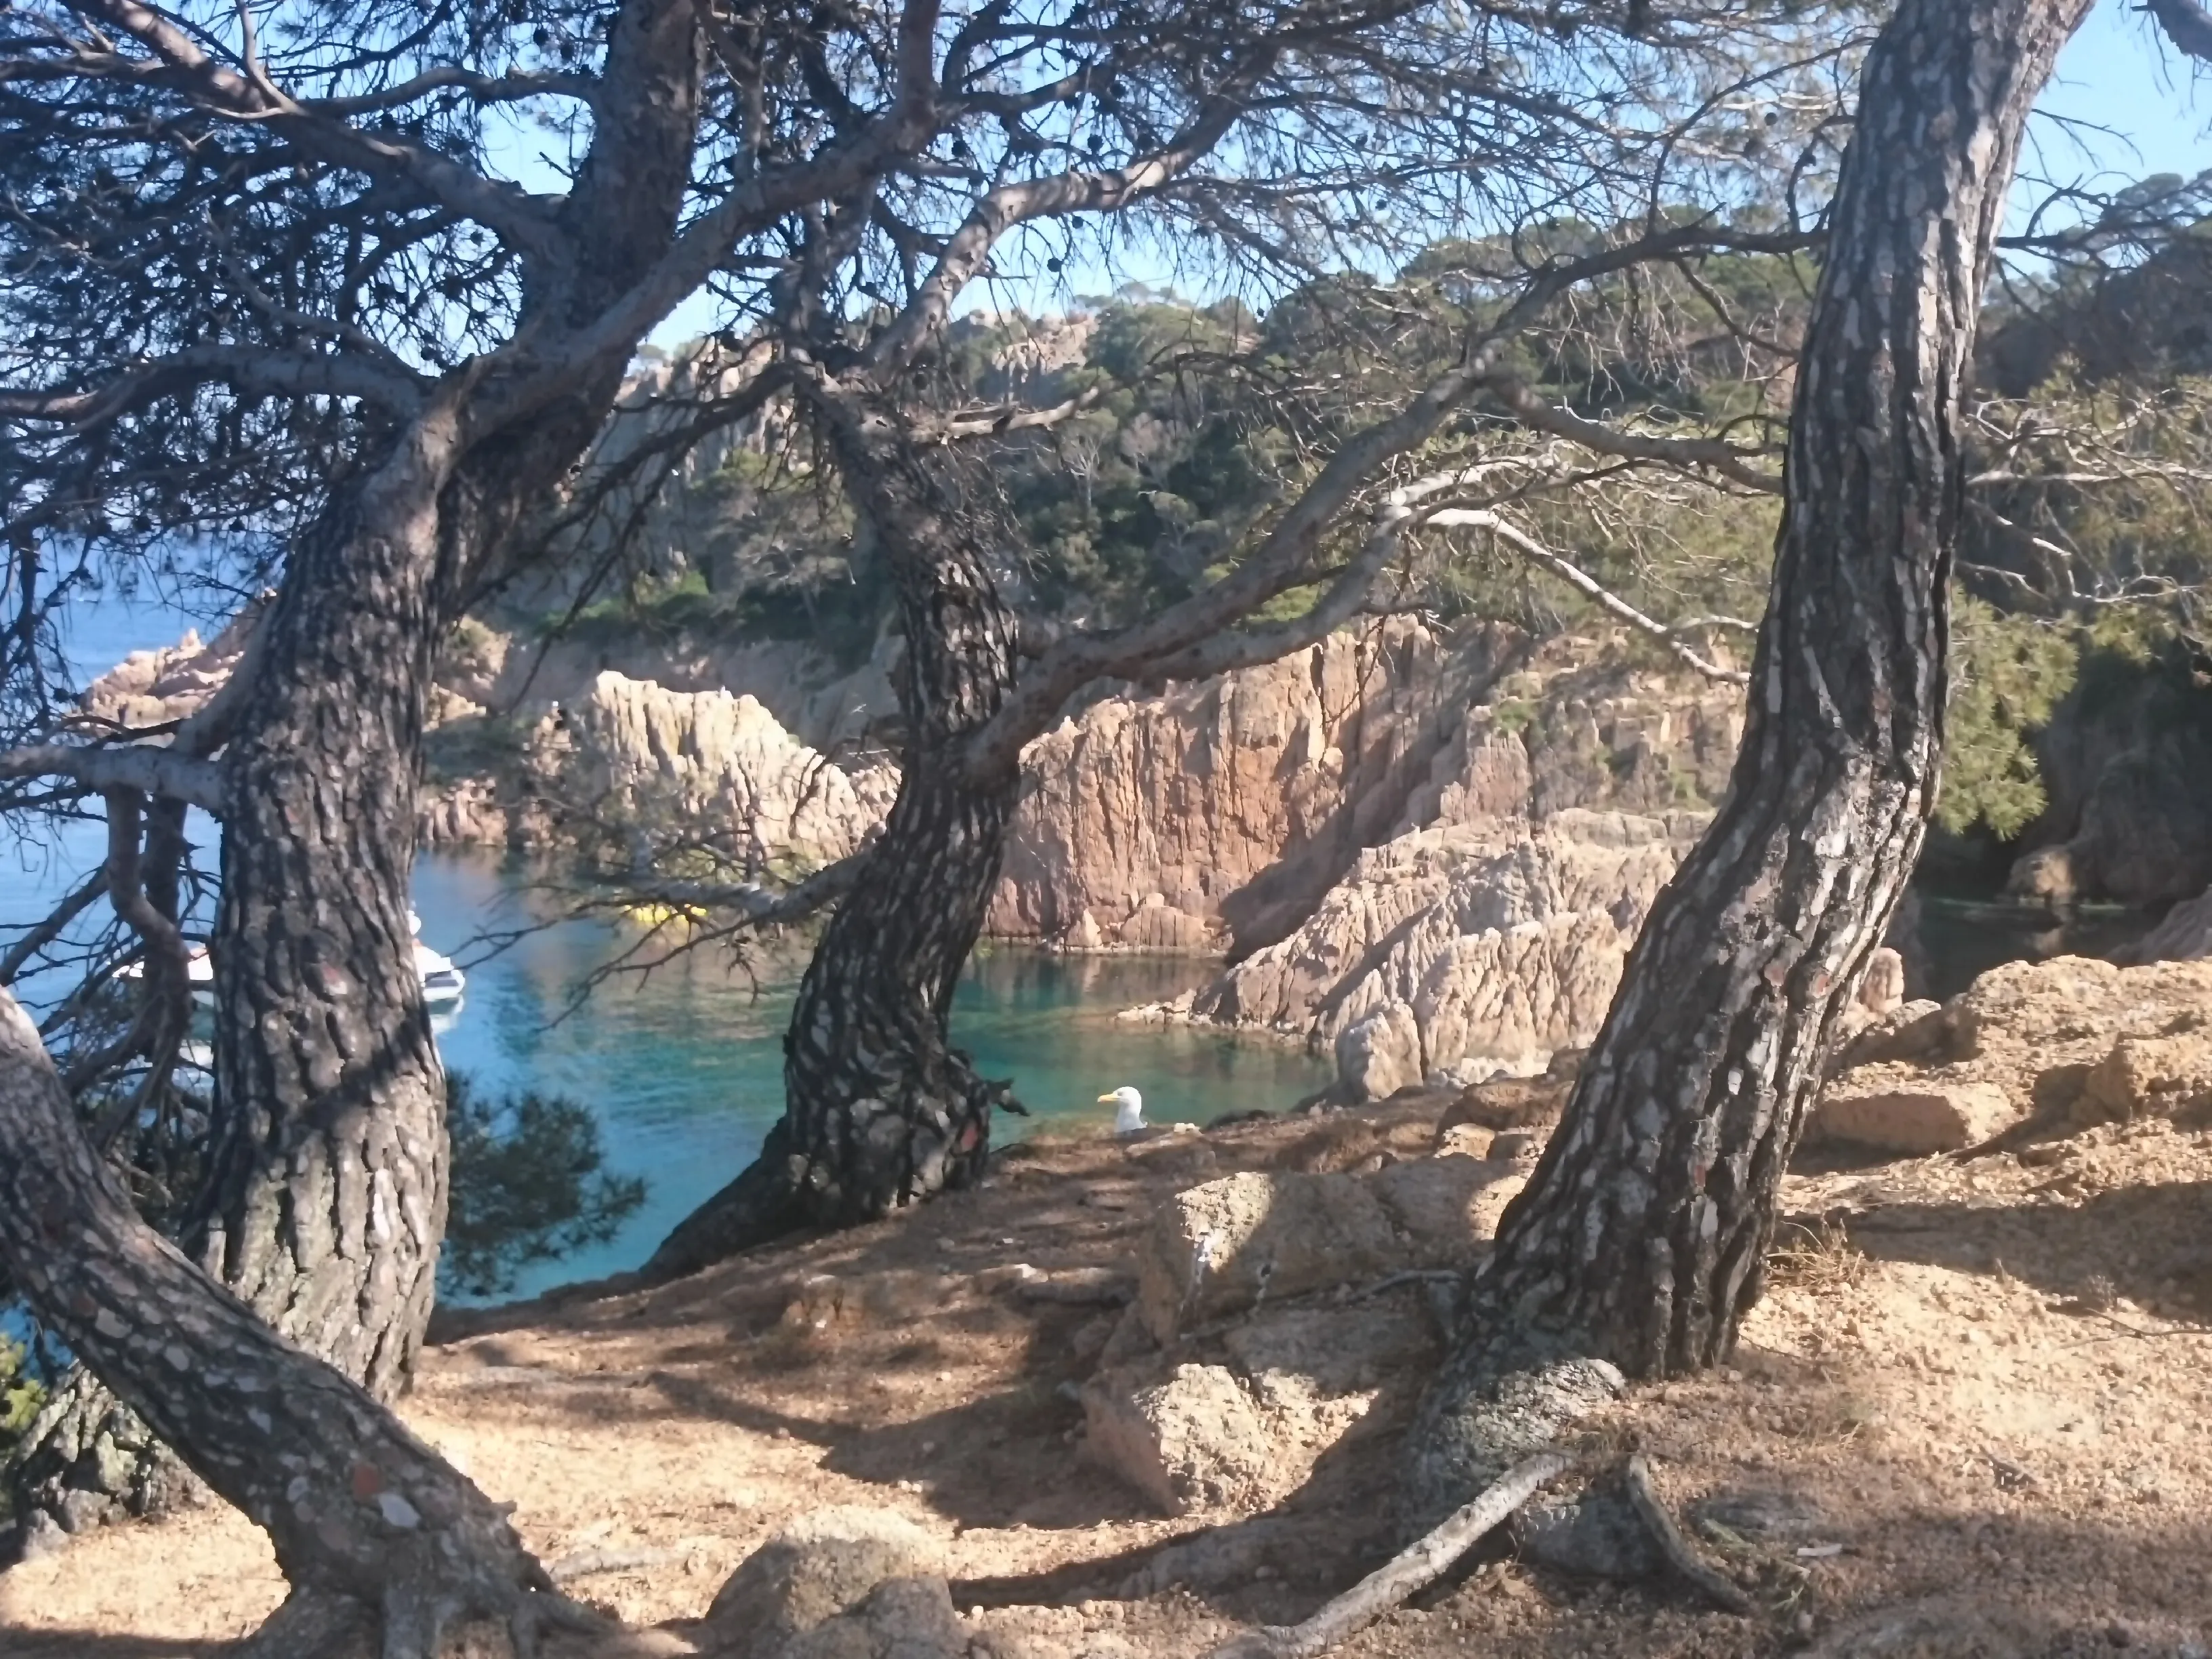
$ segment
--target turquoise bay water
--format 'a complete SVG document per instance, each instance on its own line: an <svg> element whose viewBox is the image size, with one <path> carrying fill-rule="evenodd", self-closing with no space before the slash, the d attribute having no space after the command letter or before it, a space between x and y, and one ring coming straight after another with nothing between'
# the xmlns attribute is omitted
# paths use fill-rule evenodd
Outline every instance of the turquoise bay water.
<svg viewBox="0 0 2212 1659"><path fill-rule="evenodd" d="M781 1036L803 959L756 963L749 974L710 954L679 959L645 977L608 981L570 1012L574 988L636 934L613 923L568 921L532 933L488 959L470 941L482 932L526 924L538 904L529 874L488 854L426 853L417 862L414 892L426 942L462 962L469 975L465 999L439 1040L446 1063L493 1094L529 1087L584 1103L600 1121L611 1168L647 1179L647 1204L609 1244L527 1273L517 1293L636 1267L675 1223L750 1160L781 1109ZM1323 1065L1291 1044L1115 1021L1116 1010L1168 998L1210 977L1212 963L1167 957L1072 957L1030 949L985 948L972 963L957 994L952 1036L988 1078L1011 1078L1031 1118L1001 1117L994 1133L1003 1140L1048 1122L1109 1131L1114 1109L1096 1097L1126 1083L1143 1091L1150 1119L1199 1121L1233 1110L1285 1109L1328 1080Z"/></svg>
<svg viewBox="0 0 2212 1659"><path fill-rule="evenodd" d="M488 853L428 852L417 862L413 892L425 942L464 963L469 981L463 1002L435 1020L444 1061L494 1097L526 1089L568 1097L587 1106L599 1122L610 1169L647 1181L647 1203L608 1243L525 1270L516 1295L637 1267L674 1224L749 1162L782 1108L781 1038L804 956L741 966L708 952L681 957L644 978L618 976L576 1000L586 977L638 937L634 930L599 921L557 922L489 955L481 936L527 924L547 906L533 875ZM1328 1080L1324 1065L1291 1044L1115 1021L1117 1010L1168 998L1202 982L1216 969L1208 962L1160 957L1070 957L1030 949L985 948L972 963L957 993L952 1036L988 1078L1011 1078L1032 1117L1001 1116L994 1134L1012 1139L1046 1122L1109 1132L1114 1109L1096 1097L1126 1084L1140 1089L1154 1121L1203 1121L1229 1111L1284 1109ZM99 825L70 825L47 857L0 865L0 928L33 921L100 854ZM17 988L35 1004L40 985Z"/></svg>
<svg viewBox="0 0 2212 1659"><path fill-rule="evenodd" d="M437 1020L445 1061L494 1096L526 1088L576 1098L598 1116L611 1168L647 1180L647 1203L609 1244L527 1272L517 1293L636 1267L679 1218L739 1171L781 1109L781 1036L803 959L755 964L754 977L706 956L605 984L572 1012L572 994L592 970L636 936L611 923L568 922L529 934L495 955L471 941L532 920L532 877L492 855L444 851L418 860L413 891L426 942L463 962L470 983L457 1013ZM978 954L957 992L953 1036L988 1078L1011 1078L1034 1118L1002 1117L995 1133L1003 1139L1051 1121L1109 1129L1113 1109L1095 1097L1124 1084L1140 1089L1156 1121L1202 1121L1228 1111L1285 1108L1328 1080L1323 1065L1288 1044L1115 1022L1116 1010L1172 996L1210 977L1211 963L1164 958L1079 958L1003 948ZM35 921L101 859L100 823L81 821L16 836L0 860L0 933ZM135 650L173 643L193 619L162 604L106 598L72 607L65 647L75 673L88 680ZM195 811L188 832L204 868L215 867L218 826ZM30 1003L52 1000L68 988L31 978L15 988ZM78 932L107 925L105 906L94 905Z"/></svg>

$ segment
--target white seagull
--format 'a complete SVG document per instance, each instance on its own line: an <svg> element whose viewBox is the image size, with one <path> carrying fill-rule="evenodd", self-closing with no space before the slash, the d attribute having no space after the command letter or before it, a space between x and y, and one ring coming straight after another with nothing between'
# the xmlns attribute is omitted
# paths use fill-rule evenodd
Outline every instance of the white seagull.
<svg viewBox="0 0 2212 1659"><path fill-rule="evenodd" d="M1132 1135L1145 1127L1142 1097L1139 1091L1133 1087L1123 1086L1098 1097L1099 1103L1114 1103L1119 1106L1114 1132L1118 1135Z"/></svg>

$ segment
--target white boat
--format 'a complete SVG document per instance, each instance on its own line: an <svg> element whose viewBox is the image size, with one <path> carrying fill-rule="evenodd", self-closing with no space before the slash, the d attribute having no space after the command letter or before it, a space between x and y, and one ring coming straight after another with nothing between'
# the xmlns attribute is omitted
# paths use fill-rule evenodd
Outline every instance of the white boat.
<svg viewBox="0 0 2212 1659"><path fill-rule="evenodd" d="M465 975L451 959L422 942L418 936L413 941L414 962L426 1006L434 1010L448 1008L459 1002L465 988ZM196 1000L204 1005L211 1002L214 974L211 958L205 944L193 947L187 959L187 976ZM143 973L143 963L133 963L123 970L123 977L136 979ZM420 918L410 912L410 921L419 935Z"/></svg>
<svg viewBox="0 0 2212 1659"><path fill-rule="evenodd" d="M409 917L413 939L414 958L427 1006L437 1008L459 1002L465 989L465 975L451 959L423 943L420 939L421 920L418 914L410 909Z"/></svg>
<svg viewBox="0 0 2212 1659"><path fill-rule="evenodd" d="M418 938L414 943L415 963L427 1005L434 1008L459 1001L465 988L465 975L451 959L422 943Z"/></svg>

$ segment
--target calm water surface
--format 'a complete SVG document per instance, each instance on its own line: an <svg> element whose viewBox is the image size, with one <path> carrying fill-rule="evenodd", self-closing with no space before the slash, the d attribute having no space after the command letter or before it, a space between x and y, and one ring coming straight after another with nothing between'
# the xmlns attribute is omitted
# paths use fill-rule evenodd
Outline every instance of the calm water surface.
<svg viewBox="0 0 2212 1659"><path fill-rule="evenodd" d="M478 937L532 920L532 877L493 855L436 852L418 860L414 892L426 942L465 962L470 985L457 1013L437 1021L445 1061L495 1096L522 1088L565 1095L586 1103L599 1119L611 1167L647 1179L647 1205L609 1245L531 1271L519 1291L637 1266L674 1223L749 1162L781 1107L781 1037L802 961L756 964L754 977L705 957L662 969L648 981L614 981L575 1006L580 982L635 936L612 924L569 922L529 934L511 948L487 957ZM1116 1010L1172 996L1210 976L1208 963L1160 958L1074 958L1004 949L979 954L957 993L953 1036L988 1078L1012 1078L1035 1117L1001 1119L1001 1139L1054 1120L1109 1128L1113 1110L1095 1097L1125 1083L1142 1090L1153 1119L1200 1121L1231 1110L1284 1108L1328 1081L1327 1067L1290 1045L1115 1023ZM0 851L0 927L33 921L101 858L101 825L83 822L14 838ZM194 619L163 604L107 599L72 607L65 647L82 683L135 651L173 643ZM195 812L190 830L205 868L215 867L217 825ZM67 988L29 981L15 988L33 1004ZM106 926L105 907L94 906L84 925Z"/></svg>
<svg viewBox="0 0 2212 1659"><path fill-rule="evenodd" d="M526 1087L568 1096L591 1107L601 1122L611 1167L647 1178L647 1205L609 1245L532 1271L520 1292L636 1266L677 1221L750 1161L781 1109L781 1036L802 961L755 963L752 976L706 955L601 985L579 1006L572 1003L578 985L635 935L611 923L570 921L533 933L488 960L471 943L482 931L526 923L541 902L526 872L492 855L434 852L418 860L414 888L425 941L463 962L470 976L465 998L439 1042L447 1065L495 1094ZM1156 1121L1201 1121L1231 1110L1283 1109L1328 1080L1325 1066L1292 1045L1115 1022L1116 1010L1172 996L1211 977L1207 963L1157 957L1068 957L1031 950L986 949L972 963L957 994L952 1036L988 1078L1012 1078L1032 1118L1001 1117L994 1133L1004 1139L1053 1121L1109 1130L1113 1111L1096 1097L1125 1083L1140 1089Z"/></svg>

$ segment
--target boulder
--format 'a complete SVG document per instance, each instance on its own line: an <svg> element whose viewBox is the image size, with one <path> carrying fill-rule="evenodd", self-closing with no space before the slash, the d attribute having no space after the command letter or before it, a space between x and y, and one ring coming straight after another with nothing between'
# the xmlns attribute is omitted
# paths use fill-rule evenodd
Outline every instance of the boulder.
<svg viewBox="0 0 2212 1659"><path fill-rule="evenodd" d="M2172 1115L2200 1110L2212 1097L2212 1032L2193 1030L2176 1035L2122 1038L2102 1060L2088 1069L2072 1103L2069 1114L2077 1124Z"/></svg>
<svg viewBox="0 0 2212 1659"><path fill-rule="evenodd" d="M1874 1015L1886 1015L1900 1007L1905 1001L1905 975L1904 959L1898 951L1885 945L1873 951L1859 994L1859 1003Z"/></svg>
<svg viewBox="0 0 2212 1659"><path fill-rule="evenodd" d="M1164 1381L1146 1384L1122 1372L1104 1372L1083 1389L1086 1457L1133 1487L1168 1514L1256 1506L1267 1501L1278 1465L1278 1444L1235 1375L1221 1365L1185 1364L1176 1367Z"/></svg>
<svg viewBox="0 0 2212 1659"><path fill-rule="evenodd" d="M876 1585L858 1605L814 1626L777 1649L775 1659L969 1659L970 1643L951 1603L947 1580L938 1576L890 1578Z"/></svg>
<svg viewBox="0 0 2212 1659"><path fill-rule="evenodd" d="M1182 1330L1261 1304L1349 1281L1371 1279L1408 1264L1408 1250L1387 1210L1369 1187L1349 1175L1248 1172L1229 1176L1176 1194L1164 1204L1139 1242L1137 1314L1154 1341L1165 1345Z"/></svg>
<svg viewBox="0 0 2212 1659"><path fill-rule="evenodd" d="M2175 903L2159 923L2140 940L2112 952L2114 962L2134 966L2169 960L2182 961L2212 957L2212 890Z"/></svg>
<svg viewBox="0 0 2212 1659"><path fill-rule="evenodd" d="M2072 909L2081 896L2071 854L2065 846L2051 846L2032 850L2015 861L2005 882L2004 893L2008 897L2041 906L2057 914Z"/></svg>
<svg viewBox="0 0 2212 1659"><path fill-rule="evenodd" d="M2204 1024L2212 1002L2212 961L2169 961L2130 967L2087 958L2061 957L2040 963L2014 962L1990 970L1945 1006L1909 1003L1840 1049L1813 1121L1814 1134L1902 1152L1924 1152L1973 1144L2033 1114L2082 1125L2111 1120L2193 1112L2212 1105L2212 1030Z"/></svg>
<svg viewBox="0 0 2212 1659"><path fill-rule="evenodd" d="M895 1512L858 1507L830 1507L801 1517L769 1539L743 1562L717 1593L705 1620L705 1632L724 1659L782 1659L787 1642L862 1604L885 1581L925 1577L942 1571L942 1550L930 1534Z"/></svg>
<svg viewBox="0 0 2212 1659"><path fill-rule="evenodd" d="M1996 1083L1919 1075L1899 1067L1878 1066L1860 1067L1826 1089L1818 1108L1813 1127L1822 1139L1905 1153L1919 1154L1959 1149L1984 1140L2022 1120L2027 1110Z"/></svg>
<svg viewBox="0 0 2212 1659"><path fill-rule="evenodd" d="M1222 1344L1231 1365L1263 1403L1294 1398L1330 1400L1370 1394L1386 1379L1425 1376L1437 1350L1433 1325L1410 1297L1380 1297L1353 1304L1279 1310L1242 1322L1224 1334Z"/></svg>
<svg viewBox="0 0 2212 1659"><path fill-rule="evenodd" d="M1409 1085L1419 1084L1424 1075L1420 1030L1410 1005L1390 1000L1339 1033L1334 1047L1338 1075L1354 1103L1384 1099Z"/></svg>
<svg viewBox="0 0 2212 1659"><path fill-rule="evenodd" d="M1468 1266L1480 1245L1492 1238L1506 1204L1526 1185L1528 1170L1510 1160L1478 1159L1462 1156L1443 1156L1393 1164L1371 1177L1369 1182L1409 1246L1406 1254L1411 1266L1431 1269Z"/></svg>
<svg viewBox="0 0 2212 1659"><path fill-rule="evenodd" d="M1532 1079L1501 1079L1467 1087L1440 1118L1436 1133L1440 1151L1445 1139L1462 1126L1473 1125L1492 1131L1548 1127L1559 1121L1572 1088L1571 1079L1547 1076Z"/></svg>
<svg viewBox="0 0 2212 1659"><path fill-rule="evenodd" d="M1273 1506L1308 1481L1319 1458L1346 1438L1393 1386L1407 1404L1438 1358L1434 1322L1419 1298L1409 1289L1358 1303L1259 1310L1230 1326L1220 1336L1218 1364L1152 1362L1103 1371L1084 1389L1088 1457L1136 1489L1166 1513L1255 1511Z"/></svg>
<svg viewBox="0 0 2212 1659"><path fill-rule="evenodd" d="M1325 1173L1352 1170L1386 1158L1389 1152L1389 1139L1369 1117L1351 1112L1327 1115L1316 1129L1272 1151L1266 1162L1270 1169L1311 1173Z"/></svg>
<svg viewBox="0 0 2212 1659"><path fill-rule="evenodd" d="M1867 1023L1850 1030L1837 1049L1829 1066L1831 1076L1859 1066L1890 1060L1922 1060L1940 1051L1953 1036L1953 1029L1947 1010L1940 1004L1926 999L1902 1003L1878 1015L1871 1015Z"/></svg>
<svg viewBox="0 0 2212 1659"><path fill-rule="evenodd" d="M1459 1123L1441 1130L1437 1138L1435 1154L1438 1158L1459 1157L1476 1160L1486 1160L1490 1156L1496 1133L1474 1124Z"/></svg>

